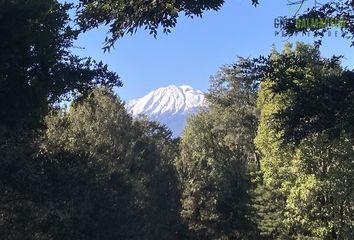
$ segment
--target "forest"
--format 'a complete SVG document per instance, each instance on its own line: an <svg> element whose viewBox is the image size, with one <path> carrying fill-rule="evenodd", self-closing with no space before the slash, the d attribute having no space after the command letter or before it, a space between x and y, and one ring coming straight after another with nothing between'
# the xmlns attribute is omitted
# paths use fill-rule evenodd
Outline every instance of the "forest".
<svg viewBox="0 0 354 240"><path fill-rule="evenodd" d="M166 126L144 117L134 118L125 110L124 103L112 89L123 85L122 79L104 63L75 55L72 51L73 43L80 34L105 24L110 27L102 51L109 51L120 38L145 27L151 35L156 35L161 27L166 34L174 28L181 13L191 17L201 17L205 11L218 11L225 1L219 0L168 0L164 1L82 0L76 5L54 0L0 0L0 239L9 240L213 240L328 240L354 240L354 70L342 67L340 56L323 57L319 49L320 44L286 43L281 51L274 47L268 55L255 58L239 57L237 61L224 66L210 78L210 86L206 97L208 106L189 118L181 137L173 138L172 133ZM353 1L331 1L321 8L310 11L308 15L330 18L339 16L353 19L354 9ZM343 37L348 39L349 45L353 40L354 24L350 21ZM294 20L284 27L290 37L297 31ZM301 31L313 31L321 37L327 29L301 29ZM262 1L253 1L249 4L259 5ZM69 11L76 11L73 20ZM60 103L71 101L68 107Z"/></svg>

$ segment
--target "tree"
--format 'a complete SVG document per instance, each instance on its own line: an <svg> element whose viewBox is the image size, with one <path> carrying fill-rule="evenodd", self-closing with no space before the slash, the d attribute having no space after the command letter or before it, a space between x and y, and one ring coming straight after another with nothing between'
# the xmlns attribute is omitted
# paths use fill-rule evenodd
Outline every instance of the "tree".
<svg viewBox="0 0 354 240"><path fill-rule="evenodd" d="M350 128L345 117L326 125L320 123L326 118L331 118L332 104L338 104L346 101L347 95L346 90L342 92L341 98L335 98L337 86L348 86L347 78L343 78L343 71L338 62L322 58L317 48L299 43L293 51L290 44L286 45L281 53L274 51L270 56L266 74L262 81L258 101L258 106L262 112L255 142L261 157L261 177L255 193L254 205L257 211L258 226L264 236L274 239L351 239L351 224L346 218L353 210L353 203L350 198L352 192L348 175L353 171L353 150L351 146ZM288 125L303 123L289 130ZM336 87L328 82L336 81ZM346 104L341 110L348 111Z"/></svg>
<svg viewBox="0 0 354 240"><path fill-rule="evenodd" d="M85 156L87 167L74 169L78 175L90 171L96 172L90 181L98 182L105 191L104 195L97 198L95 188L87 187L88 199L95 207L82 210L84 214L80 222L85 223L81 231L85 233L89 230L90 236L85 235L85 239L115 239L119 238L130 239L155 239L160 236L166 239L178 239L183 233L179 218L179 193L176 183L176 176L173 166L173 159L176 154L171 131L155 122L144 120L133 121L126 111L122 102L110 91L104 88L98 88L86 97L78 100L68 111L47 119L48 126L44 148L46 152L53 153L67 152L81 156ZM112 181L116 182L115 189L111 189L109 185ZM96 167L91 170L85 168L90 166ZM67 191L72 192L71 187ZM116 192L121 194L116 196ZM92 194L95 198L91 199Z"/></svg>
<svg viewBox="0 0 354 240"><path fill-rule="evenodd" d="M126 113L123 107L109 91L98 88L86 98L82 98L69 112L59 111L46 118L47 129L43 134L43 138L37 138L34 143L35 147L27 157L23 170L13 176L16 181L11 183L12 191L6 191L2 198L1 237L5 239L99 239L133 239L144 234L139 229L142 224L142 207L138 208L135 183L132 179L127 178L125 168L133 166L129 143L122 140L126 133L134 133L131 119ZM8 168L3 171L8 173Z"/></svg>
<svg viewBox="0 0 354 240"><path fill-rule="evenodd" d="M224 66L216 75L211 78L211 85L207 98L211 111L218 115L222 116L219 120L217 127L224 132L225 138L228 142L227 144L233 148L238 149L242 149L247 156L245 158L245 164L250 164L255 166L259 165L258 158L255 153L255 147L253 143L258 123L258 110L256 106L259 83L261 75L259 68L260 61L252 59L239 58L238 62L231 65Z"/></svg>
<svg viewBox="0 0 354 240"><path fill-rule="evenodd" d="M273 54L270 65L266 70L266 79L272 79L270 87L276 94L283 95L292 90L293 96L289 99L294 102L293 107L285 107L278 110L274 115L280 129L284 129L284 140L297 142L312 133L320 133L325 130L329 131L330 135L334 137L339 135L344 128L352 137L354 131L351 122L352 117L354 84L353 78L354 72L340 67L340 58L336 57L329 59L321 58L318 48L298 43L295 52L290 50L291 46L287 45L284 50L284 54Z"/></svg>
<svg viewBox="0 0 354 240"><path fill-rule="evenodd" d="M68 4L59 4L56 0L16 1L0 1L1 32L0 43L0 67L1 89L0 97L1 109L0 122L1 136L6 131L14 130L20 127L19 131L36 128L48 109L48 104L54 103L61 96L75 91L86 92L94 86L102 84L108 87L120 86L121 82L115 73L108 71L107 66L101 63L96 63L89 59L82 59L69 52L73 42L78 35L78 31L70 27L68 11L72 6Z"/></svg>
<svg viewBox="0 0 354 240"><path fill-rule="evenodd" d="M159 155L159 163L155 165L154 173L153 173L147 186L149 192L147 201L149 202L148 216L144 225L148 233L149 239L157 239L161 238L166 239L188 239L188 231L186 227L182 222L180 215L181 205L180 200L181 194L179 189L176 169L174 163L178 155L178 139L173 139L171 130L167 129L167 127L155 121L151 121L146 118L140 118L135 120L141 129L142 133L149 143L154 145L158 151Z"/></svg>
<svg viewBox="0 0 354 240"><path fill-rule="evenodd" d="M181 0L172 0L162 1L150 0L146 1L140 0L136 1L118 0L103 1L91 0L80 0L80 4L78 12L78 22L82 30L86 31L104 24L106 25L110 24L109 36L106 37L104 50L109 50L117 40L127 34L134 34L138 28L144 28L150 31L150 34L157 36L158 28L162 26L164 33L169 33L176 24L180 12L184 12L187 17L201 17L205 10L219 10L222 6L225 0L199 0L195 1ZM257 5L259 0L252 0L252 4Z"/></svg>
<svg viewBox="0 0 354 240"><path fill-rule="evenodd" d="M44 211L46 202L39 176L44 172L50 171L38 158L38 132L44 126L43 119L48 112L49 106L58 100L63 96L67 96L71 93L79 93L86 94L96 85L104 85L110 88L121 85L119 78L115 73L109 71L106 65L87 59L81 59L70 52L73 40L77 37L78 31L70 27L68 11L72 6L67 4L59 4L56 0L14 1L0 1L0 109L0 167L1 171L0 184L0 210L1 238L8 239L19 239L40 238L44 235L34 236L35 231L40 233L39 226L46 227L38 222L39 218L51 212ZM69 161L72 156L64 152L57 157L64 158ZM47 191L55 191L48 186Z"/></svg>
<svg viewBox="0 0 354 240"><path fill-rule="evenodd" d="M286 206L289 212L287 221L296 226L298 238L310 236L319 239L352 239L354 236L354 231L351 218L354 212L353 192L352 187L353 181L352 177L354 168L353 165L354 154L353 147L353 140L343 133L338 138L334 139L330 137L325 132L321 134L314 134L302 141L296 150L294 158L292 160L292 172L296 177L295 183L291 187Z"/></svg>
<svg viewBox="0 0 354 240"><path fill-rule="evenodd" d="M201 112L189 119L181 140L181 151L180 156L176 164L182 186L182 216L197 239L252 239L256 237L257 233L249 220L250 210L248 206L249 200L248 190L252 187L249 177L249 171L256 166L257 160L253 143L257 122L256 97L257 82L250 70L251 61L241 58L238 63L222 68L220 72L212 78L212 88L207 96L209 109Z"/></svg>

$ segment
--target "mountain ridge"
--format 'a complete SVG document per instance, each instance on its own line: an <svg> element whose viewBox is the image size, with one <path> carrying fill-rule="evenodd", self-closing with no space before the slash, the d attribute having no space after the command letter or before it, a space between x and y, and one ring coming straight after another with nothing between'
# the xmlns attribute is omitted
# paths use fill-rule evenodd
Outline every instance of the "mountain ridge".
<svg viewBox="0 0 354 240"><path fill-rule="evenodd" d="M143 97L131 100L126 103L126 110L134 117L141 115L146 115L151 120L159 121L164 124L172 130L174 137L178 136L182 133L186 120L188 116L197 112L201 107L205 106L205 97L203 92L188 85L182 85L178 86L174 85L159 88L152 91Z"/></svg>

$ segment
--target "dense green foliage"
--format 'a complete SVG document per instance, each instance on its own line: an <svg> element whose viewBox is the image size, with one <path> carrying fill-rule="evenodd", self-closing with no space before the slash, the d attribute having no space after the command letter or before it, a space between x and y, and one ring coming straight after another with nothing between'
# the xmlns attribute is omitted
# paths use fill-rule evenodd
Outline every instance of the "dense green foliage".
<svg viewBox="0 0 354 240"><path fill-rule="evenodd" d="M88 231L91 235L84 235L84 239L144 239L157 239L159 235L165 239L176 239L180 233L178 191L173 166L170 160L176 154L171 136L171 132L159 124L145 120L133 121L126 112L122 103L110 92L102 88L94 90L87 98L82 99L71 107L67 113L60 112L46 119L48 127L46 133L42 151L51 155L64 151L76 156L85 156L87 165L83 170L80 166L75 170L77 175L87 171L92 172L93 178L88 180L94 184L102 184L98 190L89 188L82 192L78 201L81 201L81 207L85 207L85 202L88 208L81 210L85 215L74 213L74 217L83 217L78 220L84 225L82 230L78 228L79 233Z"/></svg>
<svg viewBox="0 0 354 240"><path fill-rule="evenodd" d="M353 90L354 92L353 71L347 70L343 70L340 66L339 58L335 57L328 59L322 58L317 48L307 46L302 44L297 44L297 52L292 52L289 50L290 46L286 45L285 54L272 54L265 78L272 79L271 87L274 93L281 95L292 93L292 98L287 98L295 103L290 107L285 106L277 111L274 117L279 124L279 128L284 130L284 138L288 141L298 141L313 133L320 133L325 130L333 137L338 137L345 128L346 133L354 137L354 131L352 121L353 117L354 101Z"/></svg>
<svg viewBox="0 0 354 240"><path fill-rule="evenodd" d="M346 116L329 114L345 108L348 112L348 105L338 106L353 96L354 89L344 88L342 86L352 85L353 79L349 80L339 64L320 57L318 49L304 44L297 44L294 51L288 43L281 54L275 51L270 55L268 72L262 82L258 99L258 106L261 112L260 122L255 142L261 156L261 179L258 187L255 191L255 204L259 228L265 236L276 239L352 239L354 234L351 217L354 209L352 184L354 151L353 150L353 140ZM326 117L331 119L341 117L338 122L332 120L326 125L322 125L320 121L327 121ZM303 123L291 128L294 124ZM332 83L336 78L336 84ZM303 104L307 101L308 105Z"/></svg>
<svg viewBox="0 0 354 240"><path fill-rule="evenodd" d="M196 239L352 239L354 235L352 220L354 209L353 194L354 148L354 139L352 133L352 106L354 93L352 71L342 69L338 58L327 59L321 57L318 48L298 43L293 51L291 44L286 44L281 54L274 50L269 57L252 60L240 59L238 63L224 68L212 79L212 86L208 95L208 109L190 118L182 137L180 156L176 164L181 184L182 196L182 210L181 215Z"/></svg>
<svg viewBox="0 0 354 240"><path fill-rule="evenodd" d="M242 59L239 63L223 68L212 80L212 87L208 96L209 109L190 118L182 137L180 157L176 163L181 183L182 193L182 215L196 239L254 239L256 232L249 218L250 210L248 205L249 199L248 191L251 186L248 171L256 166L257 159L253 143L257 122L256 98L257 90L257 83L253 75L249 73L250 61Z"/></svg>
<svg viewBox="0 0 354 240"><path fill-rule="evenodd" d="M1 86L0 105L1 110L0 117L0 135L5 131L26 128L26 129L38 127L38 123L46 112L49 104L55 102L61 96L72 91L85 92L97 84L102 84L108 87L118 86L122 85L116 74L108 71L107 66L101 63L96 63L89 59L83 59L72 54L69 50L78 32L70 27L68 12L70 5L62 5L54 0L23 1L19 0L10 1L2 0L0 4L0 20L1 24L0 33L0 72Z"/></svg>
<svg viewBox="0 0 354 240"><path fill-rule="evenodd" d="M74 229L73 221L70 228L66 225L59 224L61 212L54 212L55 206L71 201L73 196L68 196L56 188L65 185L74 192L76 191L72 183L78 180L82 182L91 177L91 172L82 172L75 178L71 172L60 172L55 170L63 164L69 164L73 161L83 165L87 164L82 156L75 158L64 151L55 156L46 157L40 154L38 139L39 130L44 126L43 118L48 112L51 105L62 97L71 93L80 93L85 94L96 85L104 85L109 88L122 85L116 73L108 71L107 66L101 63L96 63L89 59L82 59L72 54L69 50L78 32L69 26L69 17L67 12L70 6L53 0L19 1L14 0L10 1L2 0L0 4L0 93L0 204L0 239L42 239L46 237L52 239L65 239L61 234L61 230L67 228ZM49 162L55 162L55 159L63 159L56 165L48 165ZM58 199L54 204L52 199Z"/></svg>

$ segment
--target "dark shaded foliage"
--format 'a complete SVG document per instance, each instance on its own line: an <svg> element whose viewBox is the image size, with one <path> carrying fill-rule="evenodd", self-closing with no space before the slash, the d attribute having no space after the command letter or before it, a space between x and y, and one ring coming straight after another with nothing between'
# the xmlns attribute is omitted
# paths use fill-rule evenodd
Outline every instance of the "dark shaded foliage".
<svg viewBox="0 0 354 240"><path fill-rule="evenodd" d="M56 0L16 1L1 0L0 5L0 120L0 135L5 131L20 129L32 129L37 127L42 117L46 114L49 104L57 101L60 96L73 92L86 92L96 85L106 85L107 87L120 86L121 82L116 74L108 70L106 65L72 55L69 49L72 45L73 40L77 37L78 31L69 26L69 17L67 12L72 6L68 4L59 4Z"/></svg>

